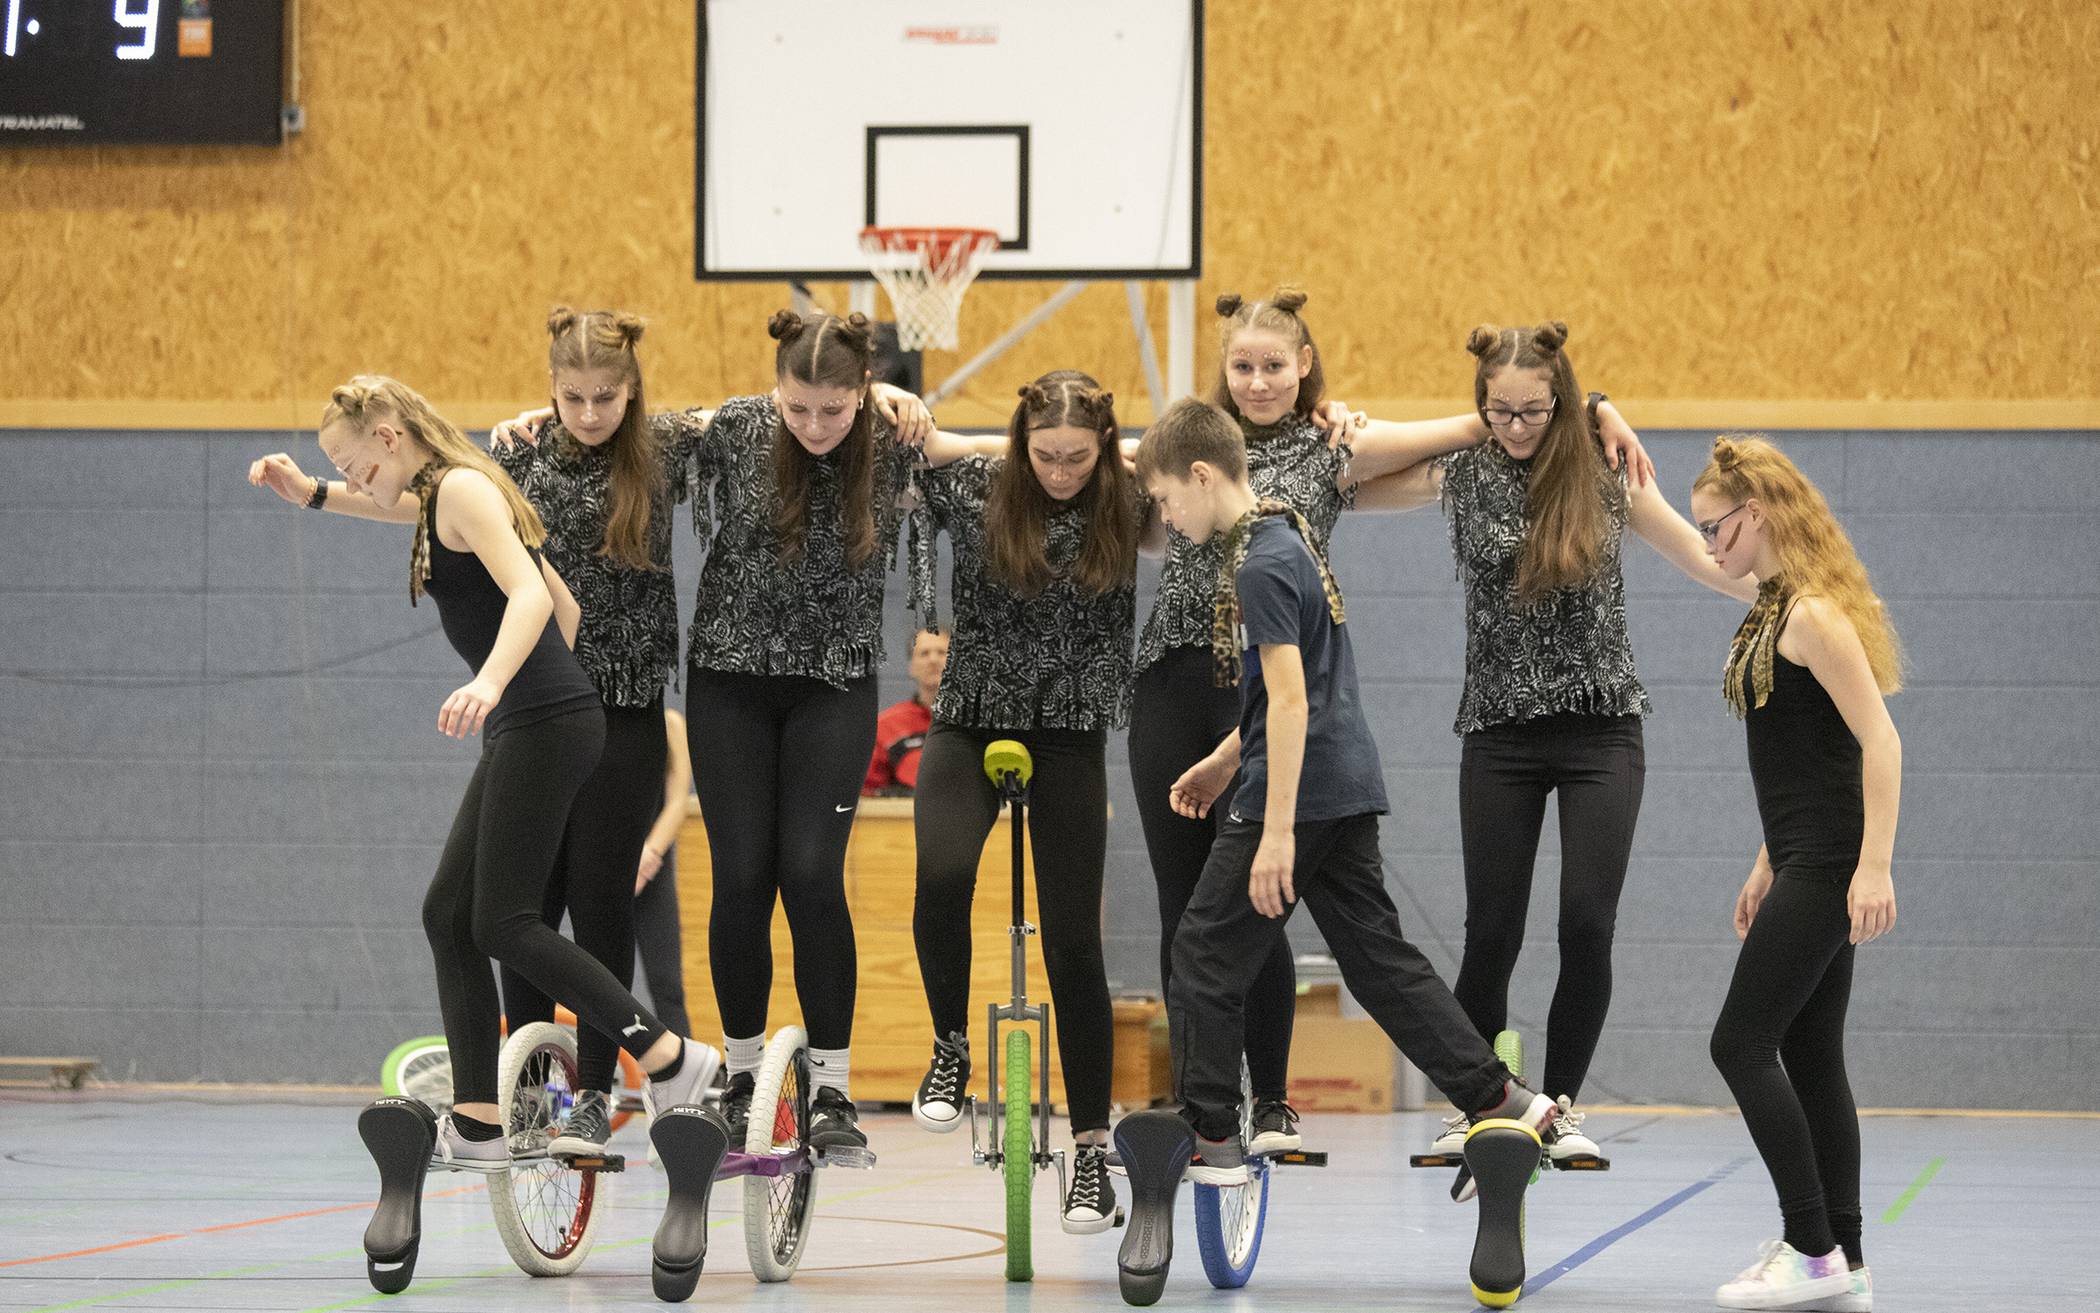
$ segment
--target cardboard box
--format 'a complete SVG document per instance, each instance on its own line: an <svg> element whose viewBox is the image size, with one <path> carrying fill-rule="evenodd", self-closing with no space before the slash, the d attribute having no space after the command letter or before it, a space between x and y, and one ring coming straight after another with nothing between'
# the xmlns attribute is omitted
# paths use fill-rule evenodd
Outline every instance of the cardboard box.
<svg viewBox="0 0 2100 1313"><path fill-rule="evenodd" d="M1301 1007L1296 1020L1291 1051L1288 1099L1301 1112L1391 1112L1395 1108L1398 1052L1376 1021L1311 1014Z"/></svg>

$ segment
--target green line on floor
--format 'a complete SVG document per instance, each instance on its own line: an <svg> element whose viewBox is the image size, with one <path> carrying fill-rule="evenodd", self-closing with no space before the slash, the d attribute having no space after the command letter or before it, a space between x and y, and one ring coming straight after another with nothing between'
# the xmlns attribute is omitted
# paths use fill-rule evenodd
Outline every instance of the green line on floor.
<svg viewBox="0 0 2100 1313"><path fill-rule="evenodd" d="M1922 1190L1934 1179L1945 1163L1944 1156L1931 1159L1919 1174L1888 1208L1881 1217L1881 1223L1888 1224L1897 1221L1908 1208Z"/></svg>

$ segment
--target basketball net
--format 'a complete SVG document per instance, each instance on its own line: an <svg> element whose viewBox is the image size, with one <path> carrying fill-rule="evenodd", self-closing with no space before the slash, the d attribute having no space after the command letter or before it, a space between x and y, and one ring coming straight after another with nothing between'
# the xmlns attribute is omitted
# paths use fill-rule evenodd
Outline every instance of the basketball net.
<svg viewBox="0 0 2100 1313"><path fill-rule="evenodd" d="M984 229L870 227L863 230L859 242L874 275L888 295L896 315L901 350L941 349L954 351L959 345L958 327L960 305L985 256L999 247L999 234Z"/></svg>

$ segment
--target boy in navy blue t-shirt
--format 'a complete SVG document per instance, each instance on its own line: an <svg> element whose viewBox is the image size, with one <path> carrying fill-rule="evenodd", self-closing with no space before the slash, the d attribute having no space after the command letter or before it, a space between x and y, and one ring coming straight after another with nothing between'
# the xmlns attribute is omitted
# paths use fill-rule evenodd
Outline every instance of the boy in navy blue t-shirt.
<svg viewBox="0 0 2100 1313"><path fill-rule="evenodd" d="M1422 954L1406 940L1384 882L1376 818L1388 808L1377 751L1364 719L1341 595L1301 518L1280 502L1258 502L1247 481L1244 443L1236 423L1213 405L1183 400L1146 430L1137 454L1138 475L1172 527L1198 543L1223 534L1226 546L1212 643L1218 679L1240 683L1240 728L1174 783L1171 804L1183 815L1201 818L1237 770L1242 778L1173 942L1169 1004L1178 1097L1199 1141L1189 1180L1234 1185L1247 1178L1238 1130L1244 995L1301 896L1308 902L1352 993L1431 1082L1474 1119L1511 1118L1547 1132L1556 1105L1513 1080Z"/></svg>

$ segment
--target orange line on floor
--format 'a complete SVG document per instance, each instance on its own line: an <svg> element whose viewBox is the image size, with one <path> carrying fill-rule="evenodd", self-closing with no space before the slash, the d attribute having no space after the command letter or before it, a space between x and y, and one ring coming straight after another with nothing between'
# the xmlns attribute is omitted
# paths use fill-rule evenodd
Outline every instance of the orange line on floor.
<svg viewBox="0 0 2100 1313"><path fill-rule="evenodd" d="M144 1237L95 1248L0 1261L1 1268L96 1255L196 1236L211 1234L342 1212L372 1209L376 1203L357 1203L309 1210L200 1228L185 1232ZM487 1189L486 1183L465 1186L425 1195L426 1199L443 1198Z"/></svg>

